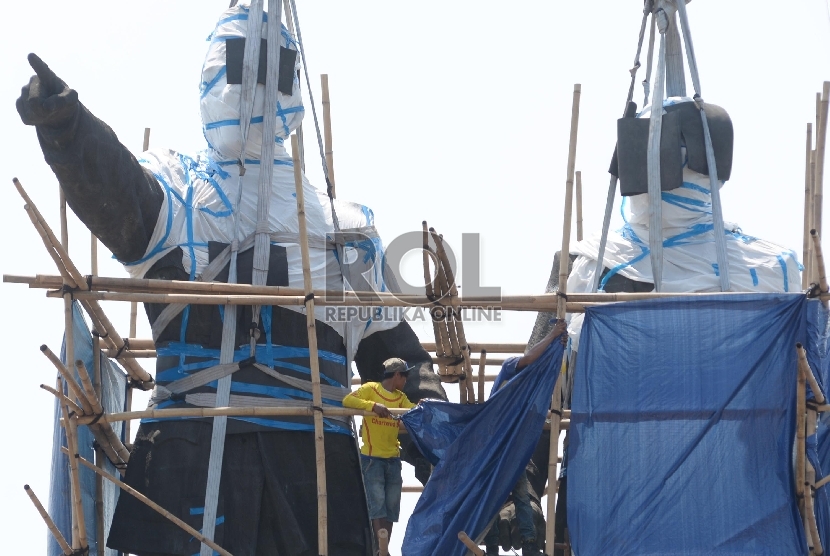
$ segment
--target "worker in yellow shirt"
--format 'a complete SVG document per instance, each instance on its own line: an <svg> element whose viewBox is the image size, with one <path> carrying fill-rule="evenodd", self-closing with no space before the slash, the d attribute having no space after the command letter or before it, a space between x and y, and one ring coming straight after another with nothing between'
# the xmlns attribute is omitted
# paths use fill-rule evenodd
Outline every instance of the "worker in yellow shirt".
<svg viewBox="0 0 830 556"><path fill-rule="evenodd" d="M344 397L342 406L374 412L374 417L364 417L362 428L361 466L363 473L369 513L375 535L383 528L391 535L393 523L398 521L402 486L400 447L398 439L399 428L403 428L402 422L390 413L389 408L411 408L415 406L402 391L410 369L402 359L392 358L385 361L382 382L369 382Z"/></svg>

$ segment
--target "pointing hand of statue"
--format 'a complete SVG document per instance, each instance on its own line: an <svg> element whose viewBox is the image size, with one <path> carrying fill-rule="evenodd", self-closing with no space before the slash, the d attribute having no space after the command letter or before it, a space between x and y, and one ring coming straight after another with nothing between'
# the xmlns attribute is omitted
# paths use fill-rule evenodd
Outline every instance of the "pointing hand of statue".
<svg viewBox="0 0 830 556"><path fill-rule="evenodd" d="M68 121L76 112L78 105L78 96L76 91L69 88L36 54L32 53L27 58L36 75L32 76L28 84L21 89L21 96L17 99L16 107L24 124L40 126L58 126Z"/></svg>

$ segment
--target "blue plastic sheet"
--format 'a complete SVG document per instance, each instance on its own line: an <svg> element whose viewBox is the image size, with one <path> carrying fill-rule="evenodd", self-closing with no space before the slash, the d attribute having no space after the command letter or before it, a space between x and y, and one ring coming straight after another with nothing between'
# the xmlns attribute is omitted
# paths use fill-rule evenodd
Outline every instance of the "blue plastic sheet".
<svg viewBox="0 0 830 556"><path fill-rule="evenodd" d="M809 364L823 392L827 393L827 386L830 382L830 358L828 351L830 344L830 312L820 300L810 300L807 304L807 340L805 346ZM816 472L816 481L821 480L830 468L830 418L825 414L821 414L817 429L817 434L807 439L808 457ZM823 546L827 546L830 539L830 493L826 484L817 490L814 502L817 525ZM815 397L809 392L810 398Z"/></svg>
<svg viewBox="0 0 830 556"><path fill-rule="evenodd" d="M426 401L402 417L404 423L421 452L436 466L408 522L402 548L402 556L463 556L467 550L456 536L463 530L473 539L480 536L508 496L534 451L543 427L562 360L563 346L555 340L537 361L515 374L516 358L509 359L503 367L503 374L514 375L484 404L465 406L443 402Z"/></svg>
<svg viewBox="0 0 830 556"><path fill-rule="evenodd" d="M699 299L644 301L590 308L585 319L576 371L572 406L568 474L568 520L573 547L577 556L681 554L691 556L718 554L774 555L807 553L805 536L795 500L792 455L795 425L796 343L805 341L806 299L799 295L750 294Z"/></svg>
<svg viewBox="0 0 830 556"><path fill-rule="evenodd" d="M49 513L67 541L71 542L72 535L71 524L71 493L68 458L60 449L67 446L65 433L60 424L62 413L56 399L54 406L54 418L52 460L52 474L50 482ZM79 465L79 472L87 538L90 556L115 556L121 553L97 545L97 523L95 510L96 486L96 473ZM123 412L125 407L126 375L117 365L102 355L101 360L102 390L102 404L108 413ZM73 305L73 341L75 360L82 360L92 376L93 362L92 336L76 301ZM105 479L103 483L104 535L106 539L119 493L119 488ZM78 449L80 457L94 462L93 437L87 426L78 426ZM63 552L50 533L48 533L47 556L62 556ZM104 470L113 475L118 476L118 470L105 457ZM111 424L117 435L122 436L123 423ZM66 365L65 340L61 352L61 359Z"/></svg>

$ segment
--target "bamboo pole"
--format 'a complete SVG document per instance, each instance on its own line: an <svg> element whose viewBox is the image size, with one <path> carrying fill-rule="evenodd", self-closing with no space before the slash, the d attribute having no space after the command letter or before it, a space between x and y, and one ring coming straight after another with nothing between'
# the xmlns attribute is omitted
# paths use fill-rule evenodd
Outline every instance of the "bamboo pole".
<svg viewBox="0 0 830 556"><path fill-rule="evenodd" d="M480 355L479 363L478 384L478 403L484 403L484 398L485 372L487 351L484 349L482 349Z"/></svg>
<svg viewBox="0 0 830 556"><path fill-rule="evenodd" d="M798 365L797 370L797 376L796 409L797 413L796 448L796 494L801 515L805 516L805 461L806 439L805 421L806 405L806 373L803 365ZM795 345L798 353L803 346L799 343Z"/></svg>
<svg viewBox="0 0 830 556"><path fill-rule="evenodd" d="M576 190L576 229L577 241L583 241L583 227L582 204L582 178L581 171L576 171L575 174L576 180L575 184Z"/></svg>
<svg viewBox="0 0 830 556"><path fill-rule="evenodd" d="M433 285L433 276L430 270L430 259L434 255L430 249L429 244L429 233L428 226L426 221L422 221L423 244L422 249L422 255L425 286L425 294L428 299L435 299L435 293ZM431 319L435 342L437 349L436 356L443 357L446 355L439 326L439 322L435 319ZM445 375L447 371L445 364L439 363L438 375ZM436 255L435 260L436 274L435 278L437 281L437 273L438 261Z"/></svg>
<svg viewBox="0 0 830 556"><path fill-rule="evenodd" d="M821 389L818 384L814 374L808 362L806 351L801 344L797 344L797 355L799 368L804 372L806 381L814 395L816 403L820 405L825 403L826 399Z"/></svg>
<svg viewBox="0 0 830 556"><path fill-rule="evenodd" d="M812 538L815 556L821 556L823 553L823 547L818 530L815 512L815 506L813 498L815 491L815 470L809 460L805 458L806 471L805 500L806 511L810 534ZM807 415L806 426L807 430L806 432L808 437L816 434L817 426L817 411L808 408Z"/></svg>
<svg viewBox="0 0 830 556"><path fill-rule="evenodd" d="M119 461L126 463L129 461L130 453L112 429L106 424L102 425L96 422L96 426L91 429L102 447L108 446L115 451L117 458L114 462ZM104 410L99 400L96 396L88 375L88 373L82 360L77 360L76 365L85 393L91 404L94 415L104 415ZM129 412L130 407L128 404L126 408ZM125 424L125 426L129 424L128 420ZM129 436L127 436L127 442L129 442Z"/></svg>
<svg viewBox="0 0 830 556"><path fill-rule="evenodd" d="M813 229L813 196L811 163L812 155L812 123L807 123L806 148L805 177L805 192L804 211L803 234L803 261L804 269L802 273L802 290L806 290L810 284L810 279L812 275L812 262L811 257L812 253L810 235L810 230Z"/></svg>
<svg viewBox="0 0 830 556"><path fill-rule="evenodd" d="M828 104L830 101L830 81L824 81L820 102L820 117L817 122L816 151L815 178L815 193L814 200L815 216L814 227L820 236L822 229L822 216L823 184L827 129L828 123Z"/></svg>
<svg viewBox="0 0 830 556"><path fill-rule="evenodd" d="M90 232L90 272L93 276L98 274L98 241L95 235Z"/></svg>
<svg viewBox="0 0 830 556"><path fill-rule="evenodd" d="M24 485L24 489L46 524L48 528L61 548L62 552L67 556L71 556L73 551L37 497L28 484Z"/></svg>
<svg viewBox="0 0 830 556"><path fill-rule="evenodd" d="M475 556L484 556L484 552L480 548L479 546L475 544L465 532L461 531L457 534L459 539Z"/></svg>
<svg viewBox="0 0 830 556"><path fill-rule="evenodd" d="M387 529L379 529L377 536L378 538L379 556L388 556L388 545L389 535Z"/></svg>
<svg viewBox="0 0 830 556"><path fill-rule="evenodd" d="M324 127L325 155L329 183L331 187L331 194L332 198L336 198L332 144L332 136L331 113L328 80L328 74L321 74L322 99Z"/></svg>
<svg viewBox="0 0 830 556"><path fill-rule="evenodd" d="M54 395L59 401L61 403L68 405L71 412L74 412L74 414L80 416L84 416L85 414L82 408L73 401L59 392L55 389L45 384L41 384L40 388Z"/></svg>
<svg viewBox="0 0 830 556"><path fill-rule="evenodd" d="M819 234L816 229L810 231L814 249L816 269L818 274L820 289L821 293L828 293L828 285Z"/></svg>
<svg viewBox="0 0 830 556"><path fill-rule="evenodd" d="M86 397L82 389L69 370L53 352L44 344L40 348L41 352L51 361L65 381L71 393L75 396L83 410L82 414L87 415L91 415L95 413L91 403Z"/></svg>
<svg viewBox="0 0 830 556"><path fill-rule="evenodd" d="M223 556L232 556L230 553L212 541L204 536L198 531L139 492L83 458L76 455L75 457L79 462L99 475L120 487L120 488L172 522L199 541L208 546ZM67 453L66 449L62 449L63 453Z"/></svg>
<svg viewBox="0 0 830 556"><path fill-rule="evenodd" d="M96 545L99 556L104 556L105 548L105 527L104 504L103 498L104 492L102 475L96 473L95 478L95 510L96 532ZM99 469L103 469L104 461L104 451L100 446L95 448L95 464Z"/></svg>
<svg viewBox="0 0 830 556"><path fill-rule="evenodd" d="M76 422L69 418L68 410L66 405L61 404L61 408L63 415L64 428L67 441L67 453L69 457L70 476L72 504L73 540L72 544L74 549L85 549L88 545L86 535L85 518L82 501L79 472L76 459L78 456Z"/></svg>
<svg viewBox="0 0 830 556"><path fill-rule="evenodd" d="M59 184L60 224L61 241L60 244L67 253L69 249L68 227L67 208L65 194L61 186Z"/></svg>
<svg viewBox="0 0 830 556"><path fill-rule="evenodd" d="M559 294L566 295L570 261L569 252L573 197L573 183L577 143L579 114L579 105L581 93L581 84L575 84L573 94L565 199L562 241L560 253L559 284ZM547 499L546 544L545 552L547 556L553 556L555 541L555 520L553 519L559 483L556 475L561 416L562 378L561 373L556 382L551 403L552 410L549 454L548 477L549 492ZM557 320L564 320L566 313L566 297L560 297L557 308Z"/></svg>
<svg viewBox="0 0 830 556"><path fill-rule="evenodd" d="M302 256L304 286L307 302L306 307L308 340L309 346L309 363L311 375L313 406L320 409L314 412L314 431L317 479L318 555L328 556L328 518L323 413L322 408L323 404L320 386L320 374L317 347L316 322L314 308L314 302L304 202L304 194L299 155L299 144L296 135L292 135L292 147L297 208Z"/></svg>
<svg viewBox="0 0 830 556"><path fill-rule="evenodd" d="M522 343L476 343L474 342L469 344L470 349L474 352L481 351L496 353L524 353L526 349L526 344ZM432 352L436 352L436 345L432 343L422 342L422 347L427 351Z"/></svg>

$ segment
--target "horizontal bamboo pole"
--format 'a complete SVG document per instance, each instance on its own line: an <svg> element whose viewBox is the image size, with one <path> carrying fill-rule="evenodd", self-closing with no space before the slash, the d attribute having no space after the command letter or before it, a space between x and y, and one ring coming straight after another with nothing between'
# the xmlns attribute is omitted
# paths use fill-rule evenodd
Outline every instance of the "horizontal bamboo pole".
<svg viewBox="0 0 830 556"><path fill-rule="evenodd" d="M424 488L422 485L403 485L401 491L403 493L419 493L423 492Z"/></svg>
<svg viewBox="0 0 830 556"><path fill-rule="evenodd" d="M120 359L127 357L136 359L143 358L153 358L157 357L156 349L128 350L124 350L118 355L118 350L112 349L105 349L101 351L108 357Z"/></svg>
<svg viewBox="0 0 830 556"><path fill-rule="evenodd" d="M104 471L85 459L76 455L75 457L79 462L99 475L110 481L169 520L201 542L207 545L223 556L232 556L229 552L205 537L198 531L136 490ZM68 451L64 448L61 449L65 454L69 455Z"/></svg>
<svg viewBox="0 0 830 556"><path fill-rule="evenodd" d="M228 407L206 408L181 408L148 410L108 414L103 414L98 422L112 423L130 420L149 418L155 419L172 418L197 418L223 416L253 416L264 417L287 416L313 416L314 411L310 404L306 407ZM372 412L346 408L323 407L324 416L338 416L342 417L357 416L366 417L376 415ZM96 416L80 416L76 418L78 424L89 424ZM402 408L389 408L390 413L394 415L402 415L410 410ZM566 420L570 418L570 410L563 410L563 416Z"/></svg>
<svg viewBox="0 0 830 556"><path fill-rule="evenodd" d="M524 353L527 345L523 343L468 343L469 347L472 352L479 352L485 349L489 354L498 353ZM422 342L422 347L427 351L435 353L436 348L436 343Z"/></svg>
<svg viewBox="0 0 830 556"><path fill-rule="evenodd" d="M66 556L71 556L73 551L37 497L32 490L29 485L24 485L24 489L34 505L42 517L50 531Z"/></svg>
<svg viewBox="0 0 830 556"><path fill-rule="evenodd" d="M92 290L116 293L164 293L169 291L218 295L278 296L291 297L303 295L301 289L278 286L254 286L246 284L227 284L219 282L192 282L104 277L93 276L89 279ZM615 293L572 293L567 296L568 301L574 303L600 303L681 297L708 297L716 295L747 295L742 292L643 292L637 293L619 292ZM345 300L330 304L348 306L351 298L358 298L364 303L382 305L382 301L388 298L410 301L415 305L446 306L419 295L398 295L385 292L347 292L315 290L315 302L320 303L320 296L335 299L339 296L344 296ZM460 296L461 308L505 304L546 304L557 298L556 293L506 296ZM24 276L18 275L3 275L3 282L25 284L32 288L48 289L62 287L62 277L51 275ZM821 297L830 301L830 292Z"/></svg>

